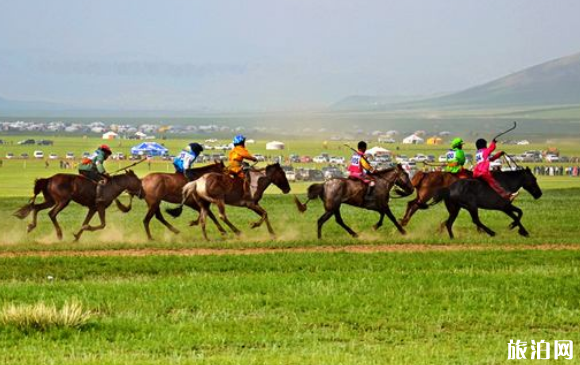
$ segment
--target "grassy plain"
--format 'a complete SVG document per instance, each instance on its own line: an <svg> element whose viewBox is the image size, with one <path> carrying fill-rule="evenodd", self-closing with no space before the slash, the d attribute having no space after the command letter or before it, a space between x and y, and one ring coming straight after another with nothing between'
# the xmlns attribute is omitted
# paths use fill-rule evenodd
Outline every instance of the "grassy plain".
<svg viewBox="0 0 580 365"><path fill-rule="evenodd" d="M579 284L577 280L580 255L578 251L532 252L488 252L359 254L272 254L247 257L161 257L125 258L22 258L0 259L1 302L35 303L40 300L58 305L70 300L78 300L93 313L90 322L79 330L53 328L44 332L19 330L10 326L0 327L0 356L5 364L198 364L488 364L507 363L507 344L510 339L533 340L580 340Z"/></svg>

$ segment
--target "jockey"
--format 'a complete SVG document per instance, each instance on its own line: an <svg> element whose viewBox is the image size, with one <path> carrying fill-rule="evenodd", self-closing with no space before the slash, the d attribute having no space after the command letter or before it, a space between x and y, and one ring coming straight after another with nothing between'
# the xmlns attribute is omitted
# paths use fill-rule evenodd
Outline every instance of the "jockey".
<svg viewBox="0 0 580 365"><path fill-rule="evenodd" d="M79 166L79 174L98 183L96 191L96 201L98 202L103 201L102 192L104 186L108 181L109 176L104 167L104 161L113 153L108 145L102 144L90 157L83 158Z"/></svg>
<svg viewBox="0 0 580 365"><path fill-rule="evenodd" d="M233 140L234 149L229 153L229 164L226 168L226 170L229 174L240 177L244 180L244 193L248 193L250 191L249 186L249 173L247 176L244 171L248 168L244 166L244 160L249 160L257 163L257 158L250 154L250 152L246 149L245 144L246 138L242 135L236 135Z"/></svg>
<svg viewBox="0 0 580 365"><path fill-rule="evenodd" d="M490 163L506 153L503 151L497 152L494 156L491 155L494 151L496 147L496 143L495 138L488 148L486 139L477 139L476 144L477 151L475 156L476 164L473 173L473 177L481 179L488 183L488 185L504 199L511 201L517 196L517 192L512 194L509 193L504 189L500 185L494 178L490 171Z"/></svg>
<svg viewBox="0 0 580 365"><path fill-rule="evenodd" d="M257 163L257 159L249 153L245 146L245 142L246 138L242 135L238 135L234 137L233 142L234 148L229 154L229 165L227 166L227 170L230 174L238 176L242 178L245 177L243 160L249 160Z"/></svg>
<svg viewBox="0 0 580 365"><path fill-rule="evenodd" d="M349 174L349 178L360 180L364 183L369 185L369 189L367 189L366 196L371 196L374 185L374 181L373 181L367 177L367 172L371 172L374 171L373 167L370 165L364 156L367 148L366 142L360 141L357 146L358 150L351 157L351 161L348 170Z"/></svg>
<svg viewBox="0 0 580 365"><path fill-rule="evenodd" d="M175 157L173 163L177 173L182 173L190 180L189 174L193 168L193 164L197 158L203 150L203 146L198 143L189 143L188 147L181 151L180 155Z"/></svg>
<svg viewBox="0 0 580 365"><path fill-rule="evenodd" d="M463 165L465 164L465 155L463 149L464 141L459 137L453 139L450 146L451 148L447 153L446 157L447 163L446 167L446 171L455 174L461 174L464 169Z"/></svg>

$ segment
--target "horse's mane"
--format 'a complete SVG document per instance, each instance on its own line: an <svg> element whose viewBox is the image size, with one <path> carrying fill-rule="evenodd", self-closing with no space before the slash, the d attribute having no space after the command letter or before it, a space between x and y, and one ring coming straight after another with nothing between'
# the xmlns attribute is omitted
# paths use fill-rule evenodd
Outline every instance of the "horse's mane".
<svg viewBox="0 0 580 365"><path fill-rule="evenodd" d="M376 170L373 172L369 173L369 175L376 176L380 177L381 176L385 174L393 171L397 169L397 166L393 166L385 169L377 170Z"/></svg>

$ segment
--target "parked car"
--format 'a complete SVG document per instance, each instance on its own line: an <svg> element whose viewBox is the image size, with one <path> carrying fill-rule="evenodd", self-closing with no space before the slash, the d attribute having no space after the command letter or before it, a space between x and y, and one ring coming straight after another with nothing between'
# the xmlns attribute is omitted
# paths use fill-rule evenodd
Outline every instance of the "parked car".
<svg viewBox="0 0 580 365"><path fill-rule="evenodd" d="M74 153L72 152L67 152L65 156L65 159L74 159Z"/></svg>
<svg viewBox="0 0 580 365"><path fill-rule="evenodd" d="M324 176L322 172L323 171L312 169L311 169L307 171L307 178L303 180L312 181L324 181Z"/></svg>
<svg viewBox="0 0 580 365"><path fill-rule="evenodd" d="M313 158L313 162L316 163L327 163L328 161L328 159L326 157L322 156L317 156Z"/></svg>
<svg viewBox="0 0 580 365"><path fill-rule="evenodd" d="M549 154L544 157L545 161L550 163L559 162L560 160L558 156L557 155L553 155Z"/></svg>
<svg viewBox="0 0 580 365"><path fill-rule="evenodd" d="M53 145L54 142L50 140L39 140L35 142L37 143L35 144L40 145Z"/></svg>
<svg viewBox="0 0 580 365"><path fill-rule="evenodd" d="M35 144L35 140L33 139L28 139L24 140L17 142L18 145L31 145Z"/></svg>
<svg viewBox="0 0 580 365"><path fill-rule="evenodd" d="M28 153L22 153L20 156L20 158L24 159L28 159L29 157Z"/></svg>
<svg viewBox="0 0 580 365"><path fill-rule="evenodd" d="M395 159L396 162L399 163L405 163L409 162L409 158L405 155L398 155Z"/></svg>
<svg viewBox="0 0 580 365"><path fill-rule="evenodd" d="M330 167L323 169L323 173L325 180L327 180L335 178L340 178L344 177L343 174L343 172L339 169L335 167Z"/></svg>
<svg viewBox="0 0 580 365"><path fill-rule="evenodd" d="M410 161L415 162L425 162L427 160L427 156L419 153L420 154L416 154L412 159L411 157Z"/></svg>
<svg viewBox="0 0 580 365"><path fill-rule="evenodd" d="M40 159L44 158L44 154L43 151L37 150L33 152L34 159L35 158Z"/></svg>
<svg viewBox="0 0 580 365"><path fill-rule="evenodd" d="M435 156L433 155L427 155L427 160L425 161L432 163L436 162L435 161Z"/></svg>
<svg viewBox="0 0 580 365"><path fill-rule="evenodd" d="M300 158L300 162L303 163L310 163L312 162L312 158L309 156L303 156Z"/></svg>
<svg viewBox="0 0 580 365"><path fill-rule="evenodd" d="M296 175L295 171L285 171L286 177L288 181L296 181Z"/></svg>
<svg viewBox="0 0 580 365"><path fill-rule="evenodd" d="M59 158L57 154L53 153L51 153L48 158L52 160L58 159Z"/></svg>
<svg viewBox="0 0 580 365"><path fill-rule="evenodd" d="M292 163L297 163L301 162L300 160L300 156L295 154L291 154L289 157L289 161Z"/></svg>
<svg viewBox="0 0 580 365"><path fill-rule="evenodd" d="M345 163L345 158L340 156L334 156L329 159L329 161L330 163L335 164L341 164L341 165Z"/></svg>
<svg viewBox="0 0 580 365"><path fill-rule="evenodd" d="M87 157L86 158L90 157L90 153L88 152L83 152L82 155L83 158Z"/></svg>
<svg viewBox="0 0 580 365"><path fill-rule="evenodd" d="M447 156L445 153L444 155L440 155L438 158L438 162L441 163L446 163L447 161Z"/></svg>
<svg viewBox="0 0 580 365"><path fill-rule="evenodd" d="M6 159L13 159L15 157L14 154L15 153L7 153L6 155Z"/></svg>

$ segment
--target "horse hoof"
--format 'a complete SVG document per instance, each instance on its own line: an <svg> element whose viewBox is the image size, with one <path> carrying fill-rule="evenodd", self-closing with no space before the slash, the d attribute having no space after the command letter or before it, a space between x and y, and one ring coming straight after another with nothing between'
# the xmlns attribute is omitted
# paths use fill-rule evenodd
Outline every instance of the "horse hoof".
<svg viewBox="0 0 580 365"><path fill-rule="evenodd" d="M198 226L199 224L199 222L197 221L191 221L189 224L189 226Z"/></svg>
<svg viewBox="0 0 580 365"><path fill-rule="evenodd" d="M407 234L406 230L405 230L401 228L399 231L401 235L406 235Z"/></svg>
<svg viewBox="0 0 580 365"><path fill-rule="evenodd" d="M490 234L489 235L492 237L496 236L496 233L492 231L488 233Z"/></svg>
<svg viewBox="0 0 580 365"><path fill-rule="evenodd" d="M522 232L521 229L518 233L522 236L525 237L529 237L529 233L528 232L524 230Z"/></svg>
<svg viewBox="0 0 580 365"><path fill-rule="evenodd" d="M250 226L251 229L254 229L259 227L260 225L257 223L251 223Z"/></svg>
<svg viewBox="0 0 580 365"><path fill-rule="evenodd" d="M356 233L352 233L351 235L353 238L357 238L360 236Z"/></svg>
<svg viewBox="0 0 580 365"><path fill-rule="evenodd" d="M372 228L375 232L376 231L380 228L380 226L376 224L372 226Z"/></svg>
<svg viewBox="0 0 580 365"><path fill-rule="evenodd" d="M514 222L513 222L509 225L509 229L512 230L517 227L517 224Z"/></svg>
<svg viewBox="0 0 580 365"><path fill-rule="evenodd" d="M36 227L30 224L27 226L27 233L29 233Z"/></svg>

